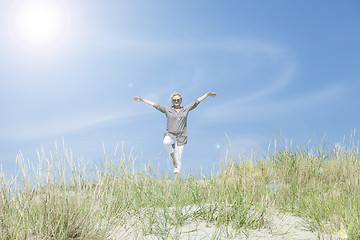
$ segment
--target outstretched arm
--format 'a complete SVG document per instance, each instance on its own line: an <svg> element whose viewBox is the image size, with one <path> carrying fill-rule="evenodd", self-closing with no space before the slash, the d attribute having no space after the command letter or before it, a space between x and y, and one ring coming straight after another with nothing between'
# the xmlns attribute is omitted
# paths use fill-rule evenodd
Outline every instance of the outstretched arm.
<svg viewBox="0 0 360 240"><path fill-rule="evenodd" d="M133 99L136 101L143 102L151 106L153 106L156 104L154 102L147 100L139 96L135 96Z"/></svg>
<svg viewBox="0 0 360 240"><path fill-rule="evenodd" d="M207 97L210 96L214 97L218 95L214 92L211 91L207 93L197 99L197 100L201 102L202 101Z"/></svg>

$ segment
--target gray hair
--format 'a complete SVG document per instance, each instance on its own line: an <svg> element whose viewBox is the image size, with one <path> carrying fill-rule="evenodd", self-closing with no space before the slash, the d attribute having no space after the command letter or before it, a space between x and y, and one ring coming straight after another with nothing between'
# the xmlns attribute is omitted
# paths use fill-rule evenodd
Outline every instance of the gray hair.
<svg viewBox="0 0 360 240"><path fill-rule="evenodd" d="M172 102L172 101L175 96L179 96L181 101L182 101L182 95L180 93L174 92L175 93L171 94L170 98L170 102Z"/></svg>

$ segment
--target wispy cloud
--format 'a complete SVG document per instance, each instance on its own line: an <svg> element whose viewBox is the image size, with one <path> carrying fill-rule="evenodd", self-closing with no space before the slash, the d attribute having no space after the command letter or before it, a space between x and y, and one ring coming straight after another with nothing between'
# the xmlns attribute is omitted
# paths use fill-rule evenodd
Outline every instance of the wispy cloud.
<svg viewBox="0 0 360 240"><path fill-rule="evenodd" d="M246 111L250 115L262 109L264 105L248 105L248 104L271 94L287 86L292 79L297 65L287 57L287 50L278 45L256 39L238 38L234 37L213 39L205 39L193 41L189 40L139 39L141 38L104 34L99 34L92 42L101 51L117 51L134 56L138 55L164 57L156 64L164 64L169 58L174 59L174 65L185 59L193 64L193 72L186 76L192 76L185 83L181 81L159 85L157 89L147 90L148 86L156 83L155 79L153 84L145 82L140 86L135 86L131 83L132 91L145 92L144 96L154 101L167 100L168 95L182 83L183 90L191 92L204 91L203 86L207 79L217 69L208 69L212 66L204 64L204 58L198 56L211 56L219 54L226 57L228 54L241 56L242 61L251 60L254 64L248 63L248 68L239 71L256 72L260 71L258 63L265 64L269 62L274 62L282 67L266 80L258 78L256 90L251 91L245 96L215 106L216 111L223 117L233 116L234 109L239 109L239 105L244 107L238 112L239 116ZM4 139L25 139L38 138L62 134L96 126L117 119L124 119L134 117L145 113L130 108L130 106L125 106L122 111L114 114L113 111L104 111L94 106L90 113L73 112L51 117L38 118L34 117L18 124L10 122L3 124L2 134ZM230 83L237 88L237 82ZM221 117L216 117L212 119L220 119ZM211 82L217 82L213 78Z"/></svg>
<svg viewBox="0 0 360 240"><path fill-rule="evenodd" d="M76 131L97 126L111 121L120 120L125 120L130 118L147 114L147 112L127 109L125 108L121 111L115 112L106 112L102 111L96 113L92 112L87 114L70 114L66 116L62 115L29 119L25 122L19 122L15 123L7 122L0 130L2 134L0 140L1 141L14 141L36 139L67 134Z"/></svg>
<svg viewBox="0 0 360 240"><path fill-rule="evenodd" d="M285 113L289 111L300 111L318 107L319 105L326 104L339 98L345 93L346 89L343 85L335 85L327 88L308 93L303 93L298 96L288 96L284 99L278 100L273 100L269 97L262 101L255 101L251 102L250 99L245 99L241 98L215 105L215 104L204 112L203 117L210 121L232 122L235 121L239 122L244 121L248 121L260 117L273 117L279 114ZM214 116L214 112L218 113Z"/></svg>
<svg viewBox="0 0 360 240"><path fill-rule="evenodd" d="M93 43L99 49L105 51L118 51L124 54L134 55L141 54L145 56L165 56L174 59L174 64L184 58L193 63L193 67L192 78L185 83L183 81L177 82L177 86L182 83L185 87L184 90L189 92L202 91L208 80L207 79L212 72L222 70L209 69L210 66L203 63L204 59L198 56L215 56L219 54L225 57L219 61L226 60L226 56L238 55L241 59L239 63L238 70L233 73L236 74L250 76L248 81L255 81L252 85L252 89L245 90L241 97L210 107L208 115L215 109L217 113L224 113L219 115L215 119L234 117L234 108L237 116L245 113L250 116L261 112L267 112L268 108L279 109L278 105L291 104L301 99L289 99L283 102L275 103L261 102L262 99L268 97L289 85L294 79L297 68L295 60L291 58L290 50L278 45L265 40L241 37L227 37L207 39L187 40L145 39L109 34L99 34L93 39ZM175 88L175 84L171 84L171 78L169 83L166 85L159 86L156 93L168 95L170 91ZM240 83L234 80L228 84L234 86L234 88L242 88ZM159 95L153 92L149 92L148 96L159 101ZM313 98L313 96L304 96L304 101L309 98ZM261 71L267 71L271 74L263 73ZM223 81L213 79L212 82ZM242 66L241 63L246 63L246 66ZM254 79L250 77L254 75ZM234 75L234 79L238 78Z"/></svg>
<svg viewBox="0 0 360 240"><path fill-rule="evenodd" d="M191 40L181 39L174 40L160 39L144 39L132 36L123 36L104 33L106 34L98 34L93 40L92 44L96 46L99 50L108 51L117 51L127 55L137 56L138 54L142 54L142 59L152 61L150 56L163 57L165 62L170 61L164 57L170 58L174 65L182 61L193 62L193 68L192 79L186 83L189 87L186 89L190 91L196 88L201 88L213 71L216 71L212 66L206 65L206 56L213 56L214 60L214 64L216 64L216 56L221 55L222 59L218 59L220 65L227 60L233 67L234 63L227 59L227 56L239 56L237 60L238 64L235 68L234 74L244 75L257 74L267 68L265 71L274 71L271 67L272 64L281 71L273 74L280 76L267 76L267 78L253 80L258 83L261 82L255 93L251 92L240 101L250 101L269 94L287 85L291 81L296 68L296 63L290 58L289 49L262 39L239 37L228 37ZM219 69L218 71L228 71L231 69ZM181 82L176 83L181 85Z"/></svg>
<svg viewBox="0 0 360 240"><path fill-rule="evenodd" d="M238 98L233 101L232 100L232 104L238 105L244 103L253 101L269 95L283 88L289 84L292 81L295 70L295 64L291 63L287 63L284 67L283 71L278 78L274 78L274 80L270 80L270 84L266 84L266 88L262 88L260 87L258 91L249 94L249 95Z"/></svg>
<svg viewBox="0 0 360 240"><path fill-rule="evenodd" d="M252 38L226 37L191 40L181 39L172 40L166 39L146 39L133 36L116 35L108 33L104 33L98 34L93 39L92 45L96 46L105 50L118 51L134 55L141 54L170 55L176 54L183 55L191 55L199 53L206 53L227 52L243 54L247 54L252 56L257 55L265 55L279 57L279 55L286 53L284 48L263 40Z"/></svg>

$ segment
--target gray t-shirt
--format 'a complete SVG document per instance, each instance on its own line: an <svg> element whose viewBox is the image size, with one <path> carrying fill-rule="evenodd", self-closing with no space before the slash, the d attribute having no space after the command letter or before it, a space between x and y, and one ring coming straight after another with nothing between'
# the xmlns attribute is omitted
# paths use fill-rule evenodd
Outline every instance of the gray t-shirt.
<svg viewBox="0 0 360 240"><path fill-rule="evenodd" d="M200 101L196 100L191 103L191 104L181 107L181 109L179 112L175 111L174 107L172 106L164 106L159 104L155 104L154 107L155 108L165 114L167 118L167 125L166 130L164 136L168 135L172 138L176 138L178 146L179 145L183 145L187 143L187 118L189 111L190 111L197 107L200 102Z"/></svg>

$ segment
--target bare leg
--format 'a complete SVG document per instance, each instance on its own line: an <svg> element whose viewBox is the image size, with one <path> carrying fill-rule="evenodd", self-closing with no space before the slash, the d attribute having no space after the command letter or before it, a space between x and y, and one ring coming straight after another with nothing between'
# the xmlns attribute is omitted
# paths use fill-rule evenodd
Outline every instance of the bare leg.
<svg viewBox="0 0 360 240"><path fill-rule="evenodd" d="M174 153L171 153L170 156L172 157L173 161L174 168L177 168L178 167L176 159ZM178 179L179 173L178 172L174 172L174 180L177 181Z"/></svg>
<svg viewBox="0 0 360 240"><path fill-rule="evenodd" d="M177 181L179 176L179 174L180 173L176 172L174 174L174 180Z"/></svg>
<svg viewBox="0 0 360 240"><path fill-rule="evenodd" d="M174 153L171 153L170 155L172 158L174 167L177 168L177 163Z"/></svg>

